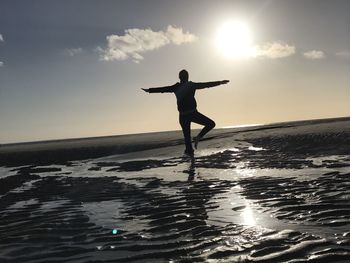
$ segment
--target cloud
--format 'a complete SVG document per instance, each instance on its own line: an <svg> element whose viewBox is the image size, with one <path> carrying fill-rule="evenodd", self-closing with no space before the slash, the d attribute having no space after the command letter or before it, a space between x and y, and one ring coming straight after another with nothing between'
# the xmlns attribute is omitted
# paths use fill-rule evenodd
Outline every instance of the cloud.
<svg viewBox="0 0 350 263"><path fill-rule="evenodd" d="M338 52L337 51L336 56L343 58L350 59L350 52L349 50L346 50Z"/></svg>
<svg viewBox="0 0 350 263"><path fill-rule="evenodd" d="M0 42L4 42L4 39L2 34L0 34ZM4 62L0 61L0 67L3 67L4 66Z"/></svg>
<svg viewBox="0 0 350 263"><path fill-rule="evenodd" d="M305 58L310 59L324 59L325 57L325 53L323 51L319 50L309 50L311 51L304 52L303 55Z"/></svg>
<svg viewBox="0 0 350 263"><path fill-rule="evenodd" d="M256 57L270 58L272 59L283 58L288 57L295 54L296 50L295 46L289 45L285 43L277 42L271 42L258 46L255 47Z"/></svg>
<svg viewBox="0 0 350 263"><path fill-rule="evenodd" d="M84 51L83 50L82 48L69 48L71 49L67 49L66 48L65 53L70 56L74 56L78 54L80 54Z"/></svg>
<svg viewBox="0 0 350 263"><path fill-rule="evenodd" d="M166 31L154 31L151 29L142 29L134 28L125 30L125 35L108 35L106 38L107 42L107 46L105 49L101 48L97 48L100 53L100 58L105 61L124 60L131 58L137 63L143 59L142 53L160 48L171 43L176 45L180 45L186 43L190 43L196 40L196 36L188 32L184 32L182 28L174 27L169 25Z"/></svg>
<svg viewBox="0 0 350 263"><path fill-rule="evenodd" d="M196 36L188 32L186 32L184 33L182 28L177 28L170 25L169 25L167 29L166 34L169 40L173 43L177 45L180 45L184 43L190 43L196 40L197 38Z"/></svg>

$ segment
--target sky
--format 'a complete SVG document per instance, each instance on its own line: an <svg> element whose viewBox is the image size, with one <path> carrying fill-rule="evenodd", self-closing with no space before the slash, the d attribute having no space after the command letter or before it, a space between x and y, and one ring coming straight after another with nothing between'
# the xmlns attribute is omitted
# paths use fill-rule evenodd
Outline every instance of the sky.
<svg viewBox="0 0 350 263"><path fill-rule="evenodd" d="M188 69L191 81L202 82L229 79L230 84L197 91L196 96L199 111L213 119L219 127L310 119L350 116L350 15L350 1L344 0L298 0L218 1L180 0L148 1L36 0L25 1L11 0L0 0L0 143L6 143L175 130L180 130L175 94L146 94L141 88L167 86L178 82L178 71ZM232 23L243 25L242 30L224 31L224 40L218 38L223 26ZM245 56L236 55L248 47L255 52Z"/></svg>

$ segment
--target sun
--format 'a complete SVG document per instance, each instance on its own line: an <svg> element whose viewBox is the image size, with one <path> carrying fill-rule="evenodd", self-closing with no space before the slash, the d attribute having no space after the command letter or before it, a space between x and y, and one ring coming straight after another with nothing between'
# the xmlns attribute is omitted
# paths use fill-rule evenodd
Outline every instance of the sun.
<svg viewBox="0 0 350 263"><path fill-rule="evenodd" d="M248 58L254 56L255 51L254 50L252 36L251 31L249 27L246 23L239 21L228 21L221 26L217 32L216 36L215 41L216 46L223 55L229 58Z"/></svg>

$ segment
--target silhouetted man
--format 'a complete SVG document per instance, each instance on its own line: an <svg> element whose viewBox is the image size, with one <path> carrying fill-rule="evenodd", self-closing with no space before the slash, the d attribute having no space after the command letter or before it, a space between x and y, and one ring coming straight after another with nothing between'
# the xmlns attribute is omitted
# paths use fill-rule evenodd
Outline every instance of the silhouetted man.
<svg viewBox="0 0 350 263"><path fill-rule="evenodd" d="M155 88L143 89L145 92L152 93L162 93L166 92L171 93L171 92L175 93L177 100L177 106L179 113L179 121L182 128L183 133L186 147L185 154L192 155L194 151L192 147L191 138L191 129L190 127L192 121L196 123L205 126L200 132L194 139L194 143L196 150L199 140L208 132L215 127L215 122L197 111L197 105L196 101L194 97L196 89L202 89L216 86L228 83L229 80L216 81L210 82L196 83L188 80L190 76L186 70L181 70L179 73L179 77L180 81L175 84L171 86L167 86Z"/></svg>

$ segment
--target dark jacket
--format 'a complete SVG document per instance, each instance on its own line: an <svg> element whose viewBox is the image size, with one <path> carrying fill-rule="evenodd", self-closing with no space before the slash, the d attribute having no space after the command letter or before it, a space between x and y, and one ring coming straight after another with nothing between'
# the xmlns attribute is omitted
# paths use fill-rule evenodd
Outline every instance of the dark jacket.
<svg viewBox="0 0 350 263"><path fill-rule="evenodd" d="M177 83L171 86L168 86L156 88L150 88L149 91L151 93L165 93L163 92L171 93L171 92L175 93L177 100L177 105L178 111L182 114L189 113L195 111L197 107L196 99L194 98L196 90L206 88L213 87L221 84L221 81L206 82L202 83L197 83L189 81L184 83Z"/></svg>

